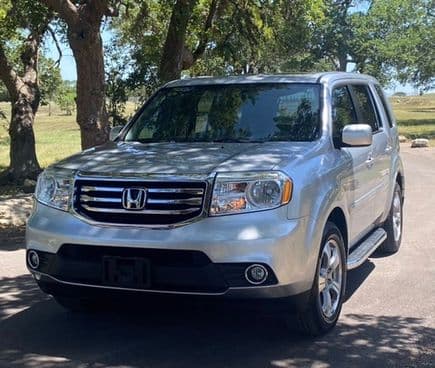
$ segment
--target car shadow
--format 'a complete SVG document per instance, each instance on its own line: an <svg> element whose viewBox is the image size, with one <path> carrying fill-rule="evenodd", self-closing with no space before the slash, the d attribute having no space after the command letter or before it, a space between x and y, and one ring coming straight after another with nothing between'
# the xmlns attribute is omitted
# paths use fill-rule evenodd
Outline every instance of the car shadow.
<svg viewBox="0 0 435 368"><path fill-rule="evenodd" d="M25 248L25 226L9 226L5 227L0 225L0 251L14 251Z"/></svg>
<svg viewBox="0 0 435 368"><path fill-rule="evenodd" d="M352 296L364 282L375 268L375 265L370 260L366 260L362 265L355 269L348 271L347 276L346 290L344 302L348 301Z"/></svg>
<svg viewBox="0 0 435 368"><path fill-rule="evenodd" d="M304 338L294 332L290 332L278 317L236 309L232 310L217 304L208 305L179 302L175 299L169 303L160 301L134 305L123 305L121 300L117 309L99 313L79 314L66 311L36 288L30 276L24 275L18 277L0 280L0 310L4 311L0 325L0 366L15 367L103 367L107 366L142 367L297 367L315 366L354 367L423 366L433 361L434 355L435 329L425 326L422 319L397 316L377 316L361 314L349 314L342 316L336 328L327 335L316 339ZM354 276L358 281L364 277ZM19 312L6 314L12 310Z"/></svg>

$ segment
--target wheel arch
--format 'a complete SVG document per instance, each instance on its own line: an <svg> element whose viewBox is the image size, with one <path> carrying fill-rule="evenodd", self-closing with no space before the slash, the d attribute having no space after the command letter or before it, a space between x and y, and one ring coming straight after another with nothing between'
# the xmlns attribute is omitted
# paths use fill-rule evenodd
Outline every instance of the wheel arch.
<svg viewBox="0 0 435 368"><path fill-rule="evenodd" d="M335 224L341 232L346 250L347 252L348 250L348 226L347 222L346 217L343 210L339 207L335 207L331 212L328 217L327 220Z"/></svg>

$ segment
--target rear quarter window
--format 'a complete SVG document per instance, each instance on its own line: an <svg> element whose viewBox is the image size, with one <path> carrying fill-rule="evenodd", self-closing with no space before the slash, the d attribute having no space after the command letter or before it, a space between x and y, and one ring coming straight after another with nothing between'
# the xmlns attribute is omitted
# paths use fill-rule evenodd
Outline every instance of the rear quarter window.
<svg viewBox="0 0 435 368"><path fill-rule="evenodd" d="M387 121L390 128L393 127L394 123L394 119L390 108L385 95L380 85L375 85L375 89L380 99L387 118Z"/></svg>
<svg viewBox="0 0 435 368"><path fill-rule="evenodd" d="M377 132L380 128L380 124L378 120L374 105L373 104L373 99L367 85L361 85L352 85L352 89L353 93L354 101L358 114L358 122L362 124L367 124L371 126L373 132Z"/></svg>

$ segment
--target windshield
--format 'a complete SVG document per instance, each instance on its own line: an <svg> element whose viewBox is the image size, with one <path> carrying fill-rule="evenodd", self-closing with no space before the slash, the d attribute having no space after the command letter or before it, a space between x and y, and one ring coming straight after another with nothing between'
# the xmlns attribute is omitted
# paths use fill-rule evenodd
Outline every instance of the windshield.
<svg viewBox="0 0 435 368"><path fill-rule="evenodd" d="M152 142L254 142L277 141L311 141L319 138L320 126L320 86L315 84L234 84L232 85L214 85L165 88L159 91L144 107L125 135L125 141Z"/></svg>

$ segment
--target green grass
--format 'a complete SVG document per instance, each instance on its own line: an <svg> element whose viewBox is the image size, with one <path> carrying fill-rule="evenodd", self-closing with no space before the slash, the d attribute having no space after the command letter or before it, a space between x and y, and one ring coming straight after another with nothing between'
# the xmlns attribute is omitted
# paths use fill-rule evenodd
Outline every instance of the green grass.
<svg viewBox="0 0 435 368"><path fill-rule="evenodd" d="M431 139L433 145L435 145L435 94L428 94L423 96L392 97L391 100L393 108L398 124L400 134L412 139L417 138L426 138Z"/></svg>
<svg viewBox="0 0 435 368"><path fill-rule="evenodd" d="M40 165L44 167L67 156L80 151L80 133L74 116L69 116L63 115L57 108L53 108L52 115L48 115L48 107L42 106L37 114L34 126L35 134L37 155ZM8 121L2 120L0 128L0 169L8 166L9 162L9 136L7 131ZM0 103L0 110L6 113L9 119L10 108L7 103Z"/></svg>
<svg viewBox="0 0 435 368"><path fill-rule="evenodd" d="M36 140L36 147L39 163L43 168L54 162L80 151L80 133L77 125L75 121L75 116L64 116L56 106L52 107L52 115L49 116L47 106L41 106L37 114L34 127ZM431 139L431 144L435 147L435 94L428 94L423 96L395 97L391 98L393 109L397 119L400 133L410 138L417 138L421 137ZM3 120L0 120L0 171L9 165L9 138L7 130L8 120ZM8 103L0 103L0 110L6 113L9 119L10 108ZM134 108L134 104L128 104L126 113L131 114Z"/></svg>

